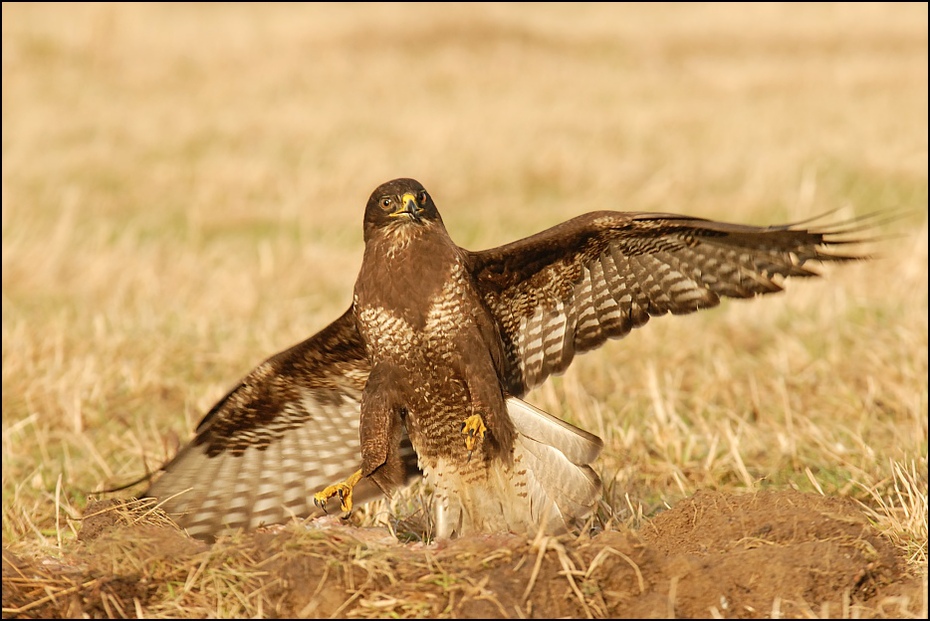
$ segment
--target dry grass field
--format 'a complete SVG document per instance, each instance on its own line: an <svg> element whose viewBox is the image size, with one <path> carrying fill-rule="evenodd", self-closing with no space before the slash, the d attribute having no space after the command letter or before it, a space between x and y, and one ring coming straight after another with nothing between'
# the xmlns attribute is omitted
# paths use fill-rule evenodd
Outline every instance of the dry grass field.
<svg viewBox="0 0 930 621"><path fill-rule="evenodd" d="M703 617L927 617L928 49L926 4L752 4L156 5L2 3L2 237L3 617ZM606 489L590 532L546 539L498 535L427 544L415 540L427 495L420 487L358 509L352 519L288 525L201 544L140 505L96 501L133 498L143 487L105 496L92 492L135 479L170 459L211 405L258 362L321 329L347 307L362 254L362 211L377 184L401 175L417 178L432 192L454 241L470 249L493 247L594 209L667 211L754 224L782 223L836 210L834 220L875 212L896 213L868 248L875 260L822 269L824 278L788 282L785 292L685 316L660 318L590 354L528 397L537 406L602 436L606 447L597 465Z"/></svg>

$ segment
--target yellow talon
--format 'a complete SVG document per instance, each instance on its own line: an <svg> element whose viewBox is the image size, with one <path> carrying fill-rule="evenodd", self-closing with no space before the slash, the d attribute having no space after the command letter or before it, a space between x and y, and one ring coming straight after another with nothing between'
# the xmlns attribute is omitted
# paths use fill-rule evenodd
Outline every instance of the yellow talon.
<svg viewBox="0 0 930 621"><path fill-rule="evenodd" d="M473 452L477 446L479 441L484 438L487 429L480 415L474 414L462 422L461 432L465 437L465 445L468 452L468 459L470 459Z"/></svg>
<svg viewBox="0 0 930 621"><path fill-rule="evenodd" d="M325 511L325 506L328 500L337 495L340 497L340 505L343 512L347 514L350 512L353 504L352 499L353 488L362 479L362 472L360 468L344 481L329 486L314 495L314 503Z"/></svg>

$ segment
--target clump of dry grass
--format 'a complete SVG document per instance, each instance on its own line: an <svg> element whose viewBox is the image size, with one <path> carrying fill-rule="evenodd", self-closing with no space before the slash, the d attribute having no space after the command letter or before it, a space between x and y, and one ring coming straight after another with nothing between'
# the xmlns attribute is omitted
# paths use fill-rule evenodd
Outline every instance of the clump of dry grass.
<svg viewBox="0 0 930 621"><path fill-rule="evenodd" d="M137 503L105 502L92 505L79 542L62 561L35 562L4 552L5 614L14 616L197 617L451 617L498 618L546 615L594 618L662 612L671 617L758 613L815 616L840 610L843 616L922 618L919 585L908 584L890 541L868 526L855 504L847 499L779 492L738 496L702 492L652 521L638 534L621 526L592 535L537 536L493 535L471 537L437 545L401 544L385 529L343 525L337 520L281 526L221 539L213 545L197 544L147 506ZM776 579L753 584L755 567L762 567Z"/></svg>
<svg viewBox="0 0 930 621"><path fill-rule="evenodd" d="M927 566L928 529L927 470L927 462L925 458L919 465L912 460L908 465L896 462L891 463L892 478L883 485L878 485L866 490L874 501L873 505L863 503L863 507L867 514L871 515L876 525L900 547L906 550L908 561L918 568Z"/></svg>
<svg viewBox="0 0 930 621"><path fill-rule="evenodd" d="M579 358L570 370L529 396L536 405L603 436L605 496L595 526L602 530L634 529L703 489L732 493L787 489L854 499L924 577L927 569L927 280L926 5L692 6L368 6L234 7L130 5L3 5L3 297L2 342L4 607L9 554L36 573L33 603L54 592L101 590L99 616L270 615L260 572L234 544L182 555L192 566L159 556L158 587L136 592L67 568L76 545L90 492L130 480L170 458L214 401L259 361L318 330L347 306L361 256L361 209L370 190L390 177L415 176L431 189L454 240L470 249L498 245L591 209L660 210L753 223L797 220L840 207L837 218L876 211L909 210L909 215L884 227L875 260L826 270L824 280L789 282L785 293L685 317L658 318L625 339ZM357 525L385 523L405 540L428 537L423 490L415 489L359 511ZM374 593L363 596L366 614L419 613ZM98 555L118 562L122 543ZM141 524L120 523L116 531L138 533Z"/></svg>

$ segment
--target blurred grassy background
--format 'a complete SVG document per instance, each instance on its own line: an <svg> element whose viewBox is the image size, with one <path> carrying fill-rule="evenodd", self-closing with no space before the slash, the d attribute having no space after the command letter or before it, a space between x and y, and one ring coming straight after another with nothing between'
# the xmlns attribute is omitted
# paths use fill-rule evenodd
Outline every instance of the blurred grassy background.
<svg viewBox="0 0 930 621"><path fill-rule="evenodd" d="M434 4L59 5L3 3L2 163L3 545L45 546L70 535L88 490L129 480L170 457L212 403L259 361L322 328L348 305L362 250L361 218L365 200L377 184L398 176L415 176L432 192L454 240L473 249L498 245L593 209L668 211L759 224L797 220L838 208L837 218L881 210L910 210L909 217L887 226L878 261L829 270L825 281L791 283L781 295L679 318L661 318L622 341L580 358L567 373L531 395L531 401L606 438L601 466L610 505L622 518L650 513L702 488L745 489L774 486L852 495L911 525L900 532L926 564L927 417L927 4ZM894 487L915 486L901 501Z"/></svg>

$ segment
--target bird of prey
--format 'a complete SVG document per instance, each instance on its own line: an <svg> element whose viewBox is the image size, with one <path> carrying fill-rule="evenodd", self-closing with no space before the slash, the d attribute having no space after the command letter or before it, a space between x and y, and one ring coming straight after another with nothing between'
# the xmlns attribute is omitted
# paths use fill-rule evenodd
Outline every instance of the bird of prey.
<svg viewBox="0 0 930 621"><path fill-rule="evenodd" d="M745 298L780 291L783 278L816 276L809 264L860 259L842 246L857 242L858 220L818 227L801 224L757 227L662 213L600 211L582 215L523 239L490 250L472 251L460 247L450 238L431 195L414 179L394 179L373 190L364 212L364 255L350 307L322 331L261 363L211 409L196 429L196 437L178 453L146 492L194 536L203 538L322 513L339 505L343 511L422 477L434 495L433 533L440 539L480 532L559 532L585 518L599 497L601 482L592 466L602 447L601 439L521 401L528 391L567 368L576 355L623 336L655 316L687 313L716 306L722 297Z"/></svg>

